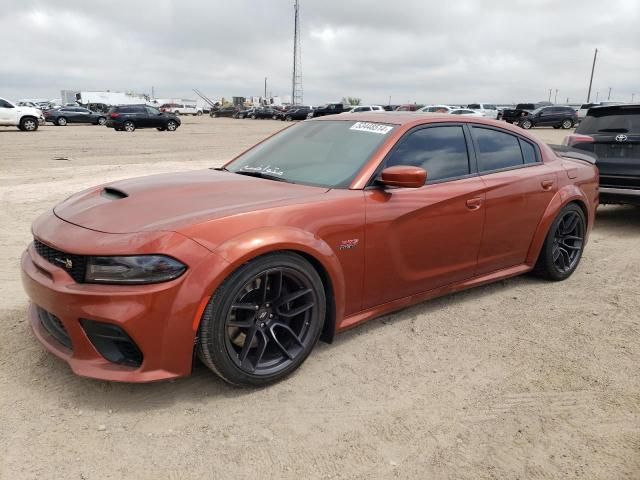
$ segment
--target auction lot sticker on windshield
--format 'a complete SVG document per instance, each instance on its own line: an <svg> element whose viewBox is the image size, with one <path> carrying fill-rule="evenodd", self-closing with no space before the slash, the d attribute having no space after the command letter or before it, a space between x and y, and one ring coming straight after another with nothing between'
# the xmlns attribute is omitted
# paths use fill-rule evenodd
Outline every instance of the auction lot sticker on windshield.
<svg viewBox="0 0 640 480"><path fill-rule="evenodd" d="M380 124L376 123L362 122L358 122L351 126L350 130L362 131L367 132L381 134L383 135L386 134L394 128L389 125Z"/></svg>

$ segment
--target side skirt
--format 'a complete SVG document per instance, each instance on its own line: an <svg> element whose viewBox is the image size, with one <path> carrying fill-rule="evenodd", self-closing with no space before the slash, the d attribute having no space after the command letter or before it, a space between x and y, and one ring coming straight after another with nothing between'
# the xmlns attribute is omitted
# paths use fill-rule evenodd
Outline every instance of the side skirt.
<svg viewBox="0 0 640 480"><path fill-rule="evenodd" d="M492 283L496 281L520 275L532 270L532 266L524 264L493 272L477 277L443 286L429 291L412 295L367 309L344 318L338 327L336 332L341 332L354 327L373 318L423 302L427 300L479 286Z"/></svg>

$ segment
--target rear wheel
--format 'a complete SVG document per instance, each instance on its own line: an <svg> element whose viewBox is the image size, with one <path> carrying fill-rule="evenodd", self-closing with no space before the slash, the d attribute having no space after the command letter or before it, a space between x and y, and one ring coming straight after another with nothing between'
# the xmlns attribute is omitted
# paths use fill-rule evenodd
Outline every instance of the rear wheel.
<svg viewBox="0 0 640 480"><path fill-rule="evenodd" d="M32 117L25 117L20 120L19 128L20 130L29 132L37 130L39 125L37 119L36 119Z"/></svg>
<svg viewBox="0 0 640 480"><path fill-rule="evenodd" d="M103 126L106 124L106 118L104 117L99 117L97 121L97 124Z"/></svg>
<svg viewBox="0 0 640 480"><path fill-rule="evenodd" d="M563 129L570 129L573 125L573 121L570 119L564 119L561 125Z"/></svg>
<svg viewBox="0 0 640 480"><path fill-rule="evenodd" d="M200 116L204 113L202 111L197 111L196 116Z"/></svg>
<svg viewBox="0 0 640 480"><path fill-rule="evenodd" d="M534 272L540 276L550 280L559 281L566 279L575 271L581 258L584 246L586 231L586 221L583 211L578 205L571 203L561 211L553 222L539 256Z"/></svg>
<svg viewBox="0 0 640 480"><path fill-rule="evenodd" d="M58 117L57 121L56 119L56 124L59 126L66 126L67 124L68 123L66 118L64 117Z"/></svg>
<svg viewBox="0 0 640 480"><path fill-rule="evenodd" d="M202 317L197 345L198 356L208 367L228 382L237 385L264 385L280 380L298 368L309 354L318 340L325 319L326 300L322 282L317 272L304 258L292 253L277 253L260 257L245 264L232 274L218 289L212 297Z"/></svg>
<svg viewBox="0 0 640 480"><path fill-rule="evenodd" d="M256 115L255 114L251 114L253 115L250 115L250 118L255 120L256 119Z"/></svg>
<svg viewBox="0 0 640 480"><path fill-rule="evenodd" d="M123 130L127 132L131 132L135 131L135 124L131 121L125 121L123 125Z"/></svg>

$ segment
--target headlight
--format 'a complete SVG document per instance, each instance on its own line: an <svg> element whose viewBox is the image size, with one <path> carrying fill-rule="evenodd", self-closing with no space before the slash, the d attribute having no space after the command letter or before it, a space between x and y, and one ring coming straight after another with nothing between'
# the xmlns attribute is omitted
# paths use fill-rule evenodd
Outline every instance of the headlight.
<svg viewBox="0 0 640 480"><path fill-rule="evenodd" d="M161 255L142 255L138 256L120 256L88 257L85 278L85 283L130 284L145 284L165 282L179 277L187 268L184 264L170 257Z"/></svg>

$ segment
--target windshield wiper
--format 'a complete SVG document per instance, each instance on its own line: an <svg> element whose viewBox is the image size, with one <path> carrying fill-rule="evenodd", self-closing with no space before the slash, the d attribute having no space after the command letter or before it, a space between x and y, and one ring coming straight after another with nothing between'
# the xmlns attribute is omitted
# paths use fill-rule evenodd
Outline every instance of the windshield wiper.
<svg viewBox="0 0 640 480"><path fill-rule="evenodd" d="M276 181L290 183L294 183L287 180L279 176L266 174L260 171L246 171L240 170L242 171L237 171L232 173L260 178Z"/></svg>

